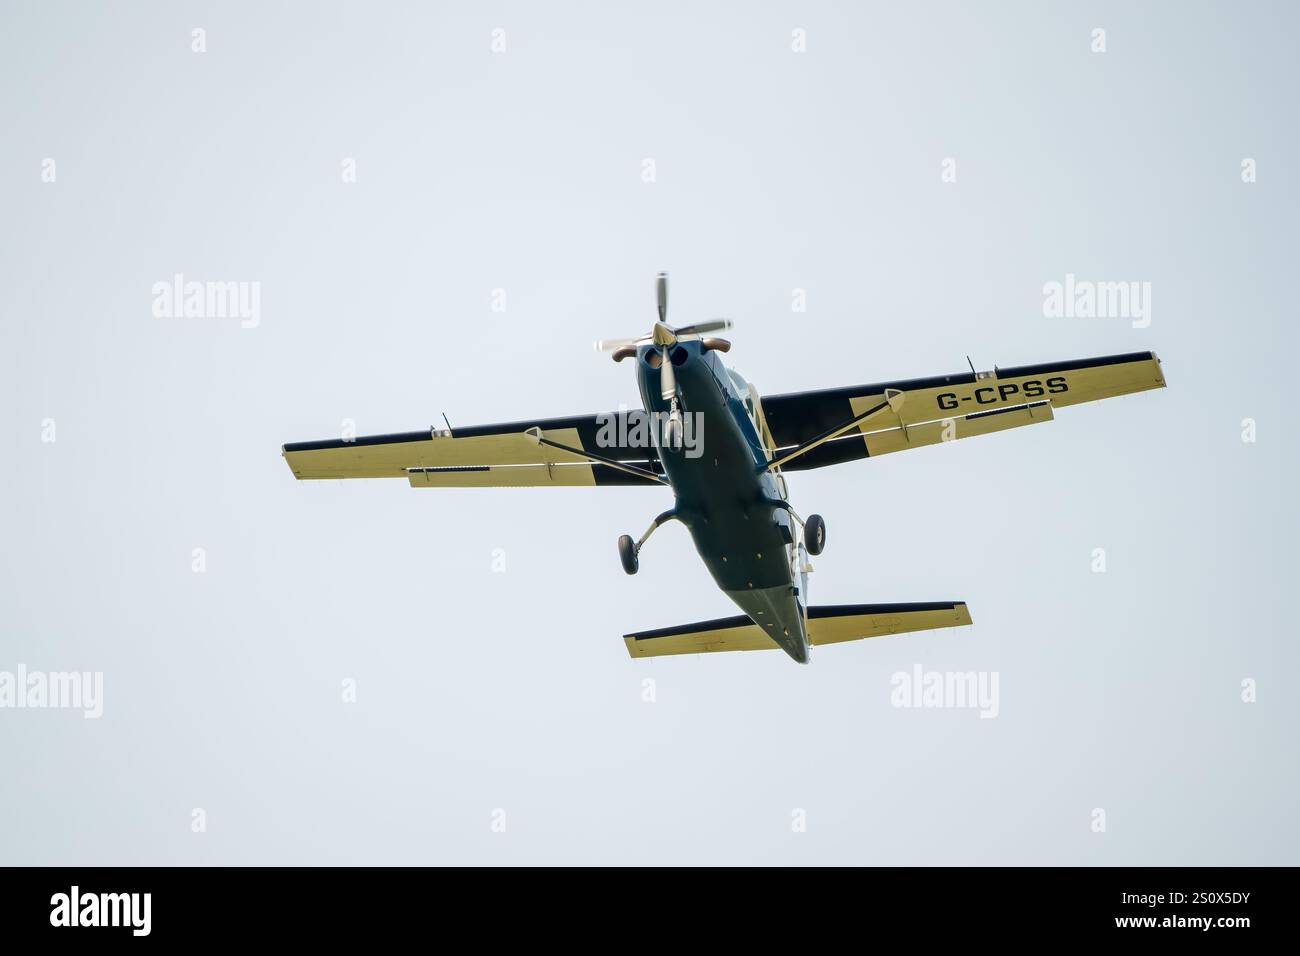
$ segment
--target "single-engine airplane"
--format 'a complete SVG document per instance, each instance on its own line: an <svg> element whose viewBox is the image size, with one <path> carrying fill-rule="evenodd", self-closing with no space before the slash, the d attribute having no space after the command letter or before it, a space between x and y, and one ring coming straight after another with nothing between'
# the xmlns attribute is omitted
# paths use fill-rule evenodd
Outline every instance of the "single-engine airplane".
<svg viewBox="0 0 1300 956"><path fill-rule="evenodd" d="M638 571L640 551L653 532L670 519L684 523L716 584L745 613L740 616L628 634L623 637L631 657L781 648L798 663L808 663L812 646L896 633L971 624L965 602L809 606L807 574L826 542L826 524L816 513L802 519L790 505L784 473L827 466L1052 420L1056 408L1165 386L1160 362L1152 351L955 374L762 397L720 358L732 345L712 334L732 325L723 318L674 328L667 323L668 276L656 277L658 319L650 333L637 338L595 344L618 361L633 359L644 409L464 428L436 428L407 433L285 444L282 453L297 479L405 477L412 487L669 486L675 494L675 506L659 514L639 540L624 534L617 543L620 560L628 575Z"/></svg>

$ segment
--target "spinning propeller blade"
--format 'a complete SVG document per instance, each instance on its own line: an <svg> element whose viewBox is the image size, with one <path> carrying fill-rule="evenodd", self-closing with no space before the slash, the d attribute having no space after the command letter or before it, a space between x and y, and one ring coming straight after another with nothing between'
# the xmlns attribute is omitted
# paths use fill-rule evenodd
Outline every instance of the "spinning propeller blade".
<svg viewBox="0 0 1300 956"><path fill-rule="evenodd" d="M675 395L676 385L670 357L670 348L683 336L699 335L731 328L733 323L727 319L715 319L691 324L675 329L666 322L668 306L668 276L666 272L657 273L655 281L656 303L659 318L650 333L639 337L596 341L593 348L600 352L613 352L615 361L634 355L636 347L652 343L659 348L662 397L667 401Z"/></svg>
<svg viewBox="0 0 1300 956"><path fill-rule="evenodd" d="M715 319L682 327L675 330L678 336L700 334L732 328L733 323L727 319Z"/></svg>

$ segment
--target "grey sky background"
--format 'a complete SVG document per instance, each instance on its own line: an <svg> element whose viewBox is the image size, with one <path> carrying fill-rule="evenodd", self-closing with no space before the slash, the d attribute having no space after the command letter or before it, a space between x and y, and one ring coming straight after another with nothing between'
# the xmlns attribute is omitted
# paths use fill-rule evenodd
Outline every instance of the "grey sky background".
<svg viewBox="0 0 1300 956"><path fill-rule="evenodd" d="M105 715L0 709L0 863L436 863L1297 864L1294 439L1285 422L1295 387L1296 12L1292 4L417 4L5 3L0 9L0 487L5 508L0 589L0 669L103 671ZM966 599L975 626L823 648L802 668L778 652L630 661L622 633L732 614L679 526L659 531L629 579L614 548L671 502L663 489L415 490L400 481L296 483L278 453L283 441L402 430L603 411L637 400L632 371L590 351L592 339L642 333L654 318L652 277L669 270L673 321L734 316L732 363L765 394L958 371L1152 348L1162 358L1169 389L1062 410L1051 424L790 477L794 506L826 516L829 542L810 581L813 603ZM1001 714L892 708L890 675L914 667L998 672ZM261 321L155 319L150 287L180 272L193 279L261 282ZM1066 276L1152 283L1152 322L1044 318L1041 288ZM1242 419L1257 420L1258 442L1242 443ZM207 573L190 571L195 547L207 549ZM1258 182L1242 183L1244 157L1257 160ZM944 158L957 160L957 182L940 182ZM791 311L793 289L807 289L807 313Z"/></svg>

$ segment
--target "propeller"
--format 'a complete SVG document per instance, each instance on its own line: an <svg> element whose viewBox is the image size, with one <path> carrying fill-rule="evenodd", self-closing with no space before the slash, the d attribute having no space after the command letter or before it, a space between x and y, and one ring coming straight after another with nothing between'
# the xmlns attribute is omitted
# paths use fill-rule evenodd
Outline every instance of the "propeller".
<svg viewBox="0 0 1300 956"><path fill-rule="evenodd" d="M596 341L594 347L597 352L617 352L652 342L658 346L665 347L675 344L680 337L724 330L733 327L729 319L714 319L675 328L667 324L668 294L668 274L662 272L657 274L655 282L657 309L659 318L651 332L638 337ZM627 355L615 355L615 361L620 360Z"/></svg>
<svg viewBox="0 0 1300 956"><path fill-rule="evenodd" d="M650 333L639 337L610 340L598 340L595 344L596 351L613 352L615 362L634 355L639 346L653 343L656 347L661 381L661 398L672 405L665 438L672 447L681 447L682 423L678 405L675 375L670 355L671 348L682 337L724 330L732 327L731 321L726 319L714 319L675 328L667 324L668 300L668 275L662 271L656 275L655 286L658 319Z"/></svg>

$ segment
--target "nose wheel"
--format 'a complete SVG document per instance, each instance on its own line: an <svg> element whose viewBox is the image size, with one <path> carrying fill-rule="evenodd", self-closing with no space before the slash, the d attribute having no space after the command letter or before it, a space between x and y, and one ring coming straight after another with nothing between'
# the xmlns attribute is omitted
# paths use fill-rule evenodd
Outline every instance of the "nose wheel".
<svg viewBox="0 0 1300 956"><path fill-rule="evenodd" d="M629 575L635 575L639 568L639 561L636 545L630 535L624 534L618 540L618 548L620 560L624 571Z"/></svg>
<svg viewBox="0 0 1300 956"><path fill-rule="evenodd" d="M639 560L638 555L641 548L657 528L666 522L672 520L679 520L674 510L670 509L657 516L640 539L635 541L628 535L622 535L618 540L618 548L620 560L624 571L629 575L636 574L639 568Z"/></svg>
<svg viewBox="0 0 1300 956"><path fill-rule="evenodd" d="M816 556L822 553L826 538L826 527L823 518L817 514L811 514L804 524L804 542L809 554Z"/></svg>

